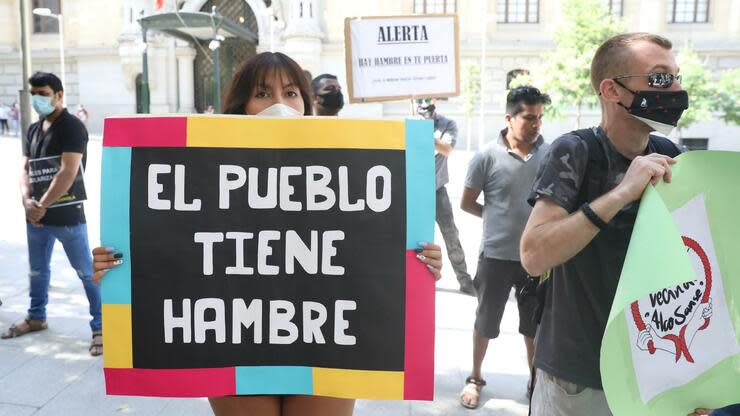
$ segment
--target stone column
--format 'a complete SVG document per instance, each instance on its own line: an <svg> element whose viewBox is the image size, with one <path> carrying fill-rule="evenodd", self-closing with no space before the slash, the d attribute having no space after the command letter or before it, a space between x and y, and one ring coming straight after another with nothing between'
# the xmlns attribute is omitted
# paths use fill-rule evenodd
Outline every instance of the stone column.
<svg viewBox="0 0 740 416"><path fill-rule="evenodd" d="M314 77L317 75L321 67L320 59L322 51L322 42L323 34L320 27L319 20L319 10L315 0L292 0L290 3L290 18L287 23L287 26L283 34L285 41L284 49L286 53L297 61L305 69L310 71Z"/></svg>
<svg viewBox="0 0 740 416"><path fill-rule="evenodd" d="M196 111L194 105L194 60L197 52L189 45L180 45L178 41L178 46L175 54L177 59L178 73L179 104L177 111L180 113L193 113Z"/></svg>

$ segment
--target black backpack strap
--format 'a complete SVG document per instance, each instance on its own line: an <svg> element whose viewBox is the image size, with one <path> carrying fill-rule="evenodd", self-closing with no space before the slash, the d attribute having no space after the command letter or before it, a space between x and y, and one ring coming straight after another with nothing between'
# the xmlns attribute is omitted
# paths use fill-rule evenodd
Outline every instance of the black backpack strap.
<svg viewBox="0 0 740 416"><path fill-rule="evenodd" d="M603 194L608 166L605 153L599 138L597 136L594 128L576 130L571 133L574 134L586 143L588 151L588 158L586 167L577 198L577 208L585 202L589 202L597 198ZM538 285L536 292L538 302L534 310L532 319L534 323L539 324L543 313L546 301L547 291L550 290L552 278L548 278Z"/></svg>
<svg viewBox="0 0 740 416"><path fill-rule="evenodd" d="M655 152L661 154L666 155L672 158L677 156L682 152L679 148L675 143L668 139L660 136L650 135L649 138L650 143Z"/></svg>
<svg viewBox="0 0 740 416"><path fill-rule="evenodd" d="M597 135L594 127L584 129L576 130L572 132L586 143L588 151L588 158L586 168L582 180L579 192L577 205L579 206L585 202L590 202L602 195L604 191L608 162L601 142Z"/></svg>

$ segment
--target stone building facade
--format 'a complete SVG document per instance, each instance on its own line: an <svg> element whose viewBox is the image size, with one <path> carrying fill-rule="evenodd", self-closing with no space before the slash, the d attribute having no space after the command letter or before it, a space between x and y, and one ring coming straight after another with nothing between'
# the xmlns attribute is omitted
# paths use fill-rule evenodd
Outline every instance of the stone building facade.
<svg viewBox="0 0 740 416"><path fill-rule="evenodd" d="M402 15L416 13L453 12L459 14L461 65L480 63L484 32L486 37L484 94L484 137L489 141L502 125L507 75L516 70L531 70L542 64L544 54L554 47L552 39L556 25L561 19L560 7L563 0L301 0L165 0L162 10L154 10L155 0L28 0L33 6L56 8L61 11L64 21L67 104L71 109L82 102L90 113L90 131L100 134L105 115L137 113L138 88L142 66L141 53L146 46L149 58L149 78L152 113L190 112L201 111L214 99L209 91L211 61L206 43L181 41L163 34L150 34L145 46L141 40L141 30L136 19L140 16L176 10L209 12L214 4L229 17L256 33L259 41L252 46L235 41L222 56L222 86L226 88L230 75L242 59L260 51L275 50L289 54L314 76L326 72L337 74L342 85L346 85L344 49L344 18L357 16ZM689 40L716 76L723 70L740 67L740 0L604 0L614 14L622 16L629 30L654 32L667 36L678 46ZM20 73L19 0L0 0L0 102L15 102L22 81ZM59 72L58 31L40 24L41 16L31 16L32 69ZM711 149L740 149L740 128L716 120L696 124L683 131L683 138L697 139ZM461 131L459 146L465 147L470 136L472 148L476 148L479 129L478 110L472 120L465 119L461 97L439 103L439 111L456 119ZM409 101L348 105L341 115L364 117L407 117L412 110ZM574 126L574 117L571 113L566 119L545 123L544 133L549 140ZM597 110L585 112L582 124L595 124L600 117Z"/></svg>

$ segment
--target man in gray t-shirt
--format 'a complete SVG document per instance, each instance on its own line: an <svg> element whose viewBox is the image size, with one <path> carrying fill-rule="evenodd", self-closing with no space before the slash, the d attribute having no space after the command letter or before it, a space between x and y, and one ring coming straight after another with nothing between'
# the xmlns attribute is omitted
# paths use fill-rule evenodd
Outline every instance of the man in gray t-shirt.
<svg viewBox="0 0 740 416"><path fill-rule="evenodd" d="M436 220L444 240L450 262L459 284L461 292L471 295L475 294L471 277L468 273L463 249L459 240L459 233L454 221L453 211L445 185L449 182L447 159L456 144L458 132L456 122L437 113L435 103L431 100L419 101L417 112L423 117L434 121L435 159L436 193Z"/></svg>
<svg viewBox="0 0 740 416"><path fill-rule="evenodd" d="M481 366L488 347L489 340L498 336L500 324L511 290L514 286L519 310L519 332L524 336L529 366L532 367L533 347L536 325L532 319L537 302L533 293L526 295L521 290L527 286L529 279L520 262L519 241L531 210L527 199L540 162L549 147L540 135L541 123L545 105L550 103L549 96L530 86L513 88L508 94L505 118L507 125L498 138L476 154L470 162L461 204L462 209L483 219L483 230L477 270L474 281L478 299L473 337L473 368L459 399L464 407L477 408L481 388L485 383L481 376ZM482 206L477 200L482 191L484 198Z"/></svg>

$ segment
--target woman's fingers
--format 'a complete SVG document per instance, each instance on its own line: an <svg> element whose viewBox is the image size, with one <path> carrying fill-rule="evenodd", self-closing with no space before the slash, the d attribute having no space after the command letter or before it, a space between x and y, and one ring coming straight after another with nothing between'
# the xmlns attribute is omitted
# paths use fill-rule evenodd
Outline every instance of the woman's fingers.
<svg viewBox="0 0 740 416"><path fill-rule="evenodd" d="M98 284L100 284L103 276L107 273L108 269L101 269L103 270L96 271L92 276L92 280Z"/></svg>
<svg viewBox="0 0 740 416"><path fill-rule="evenodd" d="M441 279L442 257L441 249L438 245L431 243L419 243L420 249L416 257L422 262L425 263L427 267L433 275L435 279L435 281Z"/></svg>
<svg viewBox="0 0 740 416"><path fill-rule="evenodd" d="M93 264L93 272L95 273L102 270L108 270L122 264L123 260L112 260L110 261L94 261Z"/></svg>
<svg viewBox="0 0 740 416"><path fill-rule="evenodd" d="M441 251L429 250L422 250L422 251L418 253L429 258L433 258L438 260L442 260L442 255Z"/></svg>
<svg viewBox="0 0 740 416"><path fill-rule="evenodd" d="M99 247L95 247L92 251L93 255L110 253L115 251L114 249L110 247L100 246Z"/></svg>
<svg viewBox="0 0 740 416"><path fill-rule="evenodd" d="M92 250L93 256L93 270L94 274L99 274L97 273L104 270L106 271L123 263L123 254L110 247L97 247ZM98 276L98 279L102 277L104 273Z"/></svg>

